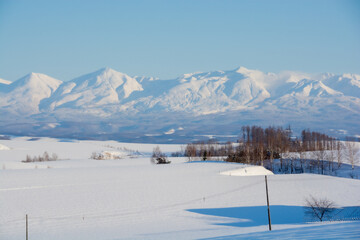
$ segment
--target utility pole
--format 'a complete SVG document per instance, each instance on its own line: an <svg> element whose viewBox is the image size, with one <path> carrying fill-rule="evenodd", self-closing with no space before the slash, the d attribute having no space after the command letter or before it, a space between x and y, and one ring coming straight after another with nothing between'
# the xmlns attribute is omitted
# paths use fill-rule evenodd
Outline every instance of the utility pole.
<svg viewBox="0 0 360 240"><path fill-rule="evenodd" d="M269 227L269 231L271 231L271 223L270 210L269 203L268 188L267 179L267 175L265 175L265 179L266 191L267 203L268 219Z"/></svg>
<svg viewBox="0 0 360 240"><path fill-rule="evenodd" d="M28 240L28 216L26 213L26 240Z"/></svg>

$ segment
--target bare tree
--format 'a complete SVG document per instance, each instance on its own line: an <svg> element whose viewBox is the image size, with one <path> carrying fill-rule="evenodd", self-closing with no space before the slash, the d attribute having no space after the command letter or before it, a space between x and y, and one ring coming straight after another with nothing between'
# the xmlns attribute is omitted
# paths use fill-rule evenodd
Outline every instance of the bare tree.
<svg viewBox="0 0 360 240"><path fill-rule="evenodd" d="M225 153L222 155L233 155L234 153L234 148L231 142L227 142L225 146Z"/></svg>
<svg viewBox="0 0 360 240"><path fill-rule="evenodd" d="M335 202L331 201L326 198L322 198L318 199L310 195L310 197L305 200L307 208L306 213L318 220L322 221L327 218L328 220L331 216L331 214L335 209Z"/></svg>
<svg viewBox="0 0 360 240"><path fill-rule="evenodd" d="M169 164L170 162L167 158L165 154L162 153L159 146L158 146L154 148L153 151L151 159L151 162L157 164Z"/></svg>
<svg viewBox="0 0 360 240"><path fill-rule="evenodd" d="M324 174L324 172L325 166L324 161L326 157L326 153L324 148L323 145L318 145L318 149L315 153L315 154L317 161L317 165L319 174Z"/></svg>
<svg viewBox="0 0 360 240"><path fill-rule="evenodd" d="M269 165L271 172L273 168L273 163L275 148L275 128L273 127L269 127L265 129L265 135L267 147L267 151L269 154L269 161L270 167Z"/></svg>
<svg viewBox="0 0 360 240"><path fill-rule="evenodd" d="M26 155L26 159L25 162L31 162L34 160L28 155Z"/></svg>
<svg viewBox="0 0 360 240"><path fill-rule="evenodd" d="M331 139L329 143L330 143L329 149L331 150L329 151L328 151L326 155L326 159L328 162L328 167L331 172L335 171L334 170L334 162L336 157L335 155L335 151L336 145L334 139Z"/></svg>
<svg viewBox="0 0 360 240"><path fill-rule="evenodd" d="M250 144L251 143L246 142L244 146L244 154L245 162L246 164L250 164L251 159Z"/></svg>
<svg viewBox="0 0 360 240"><path fill-rule="evenodd" d="M357 154L358 149L356 149L356 145L355 142L351 141L346 141L345 146L346 144L346 154L349 161L352 167L353 170L355 165L355 164L357 161L356 156L356 152Z"/></svg>
<svg viewBox="0 0 360 240"><path fill-rule="evenodd" d="M185 149L185 156L187 156L189 161L191 161L195 158L197 154L197 150L195 144L188 144Z"/></svg>
<svg viewBox="0 0 360 240"><path fill-rule="evenodd" d="M45 151L43 155L44 162L45 161L49 161L50 159L48 152Z"/></svg>
<svg viewBox="0 0 360 240"><path fill-rule="evenodd" d="M300 166L301 172L305 172L304 171L306 167L307 166L304 166L306 162L305 159L306 159L306 155L307 155L305 151L305 147L303 143L298 147L299 158L300 164Z"/></svg>
<svg viewBox="0 0 360 240"><path fill-rule="evenodd" d="M344 147L342 143L339 141L337 141L336 146L336 150L337 166L338 170L341 167L343 154L343 147Z"/></svg>
<svg viewBox="0 0 360 240"><path fill-rule="evenodd" d="M51 158L52 160L53 161L59 160L58 159L58 155L55 153L53 153Z"/></svg>
<svg viewBox="0 0 360 240"><path fill-rule="evenodd" d="M53 152L51 159L50 157L48 153L48 152L45 151L43 154L43 155L36 156L32 157L30 155L26 155L26 159L21 162L23 162L27 163L28 162L37 162L50 161L54 161L58 159L57 155L54 153Z"/></svg>

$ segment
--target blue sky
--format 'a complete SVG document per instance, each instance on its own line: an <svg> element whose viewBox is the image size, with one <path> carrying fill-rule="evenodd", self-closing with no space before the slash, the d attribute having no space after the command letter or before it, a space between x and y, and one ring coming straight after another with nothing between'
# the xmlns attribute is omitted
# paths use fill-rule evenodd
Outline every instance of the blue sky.
<svg viewBox="0 0 360 240"><path fill-rule="evenodd" d="M65 81L107 66L130 75L143 75L164 78L173 78L183 73L214 70L229 70L240 66L270 72L278 72L282 70L302 71L312 73L326 72L341 73L345 72L360 73L360 1L304 0L263 1L257 0L245 1L213 0L171 1L145 1L131 0L127 1L31 0L0 0L0 78L13 81L30 72L41 72Z"/></svg>

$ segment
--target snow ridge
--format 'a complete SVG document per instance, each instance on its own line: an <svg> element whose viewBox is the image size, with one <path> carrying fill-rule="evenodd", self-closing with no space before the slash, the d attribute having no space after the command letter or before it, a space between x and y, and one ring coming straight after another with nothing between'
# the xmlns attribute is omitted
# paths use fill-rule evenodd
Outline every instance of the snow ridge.
<svg viewBox="0 0 360 240"><path fill-rule="evenodd" d="M1 85L2 84L7 85L11 84L11 81L10 81L3 79L0 78L0 87Z"/></svg>
<svg viewBox="0 0 360 240"><path fill-rule="evenodd" d="M98 109L111 108L111 111L118 111L125 112L131 110L135 112L140 112L144 110L151 111L186 112L200 115L212 113L219 113L231 110L241 110L259 108L264 104L284 107L283 102L294 103L293 107L299 104L299 100L305 101L303 108L311 100L317 101L328 98L341 98L342 102L345 98L353 104L359 105L360 93L360 76L355 74L347 74L337 75L325 73L315 76L310 74L286 71L277 74L273 73L264 73L258 70L251 70L244 67L240 67L234 70L226 71L200 72L196 73L184 74L176 79L170 80L162 80L151 77L131 77L126 74L116 71L110 68L103 68L99 70L79 77L67 82L62 82L43 74L32 73L12 83L1 79L0 91L1 95L0 108L10 108L9 105L14 105L17 111L32 114L42 112L52 112L59 108L70 109Z"/></svg>
<svg viewBox="0 0 360 240"><path fill-rule="evenodd" d="M0 115L5 116L2 120L13 119L13 115L22 116L27 119L41 118L45 122L53 124L66 120L76 122L87 117L96 118L95 124L100 125L99 131L110 132L115 128L111 125L101 125L101 121L112 118L116 119L120 117L125 119L146 113L151 118L161 116L168 116L158 121L164 121L169 126L164 129L158 129L156 133L151 132L147 134L157 134L166 132L170 129L175 129L180 126L170 124L182 119L171 118L169 112L188 120L194 116L203 119L214 119L212 124L218 125L220 116L226 112L230 114L234 119L260 120L264 123L271 124L287 124L300 121L305 118L312 123L320 123L332 117L343 131L349 126L360 131L357 123L360 116L360 75L354 74L310 74L298 72L286 71L278 73L265 73L261 71L241 67L227 71L196 72L182 75L175 79L166 80L150 77L133 77L109 68L103 68L96 71L76 78L70 81L64 82L40 73L32 73L12 83L1 81L0 86ZM143 122L140 118L134 118L132 124L136 126L142 126Z"/></svg>

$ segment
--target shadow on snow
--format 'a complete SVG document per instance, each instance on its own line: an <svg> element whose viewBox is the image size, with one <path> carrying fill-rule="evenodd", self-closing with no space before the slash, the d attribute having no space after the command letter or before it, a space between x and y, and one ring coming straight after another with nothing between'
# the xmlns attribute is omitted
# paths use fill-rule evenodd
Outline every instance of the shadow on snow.
<svg viewBox="0 0 360 240"><path fill-rule="evenodd" d="M326 240L351 239L359 239L360 233L360 222L345 222L343 223L328 224L324 224L313 226L313 225L306 227L287 229L278 230L272 231L267 231L251 233L214 237L201 239L204 240L219 240L242 239L260 239L265 240L280 239L305 240L303 239L312 240L317 240L322 239Z"/></svg>
<svg viewBox="0 0 360 240"><path fill-rule="evenodd" d="M234 222L218 223L214 225L219 225L237 227L250 227L268 225L267 206L253 206L249 207L216 208L206 209L190 209L187 211L205 215L221 217L233 218ZM304 224L311 221L315 221L318 219L314 219L306 213L308 209L307 207L299 206L274 205L270 206L271 218L272 224ZM330 221L359 220L360 218L360 207L345 207L343 208L338 208L332 213L331 218L326 220Z"/></svg>

